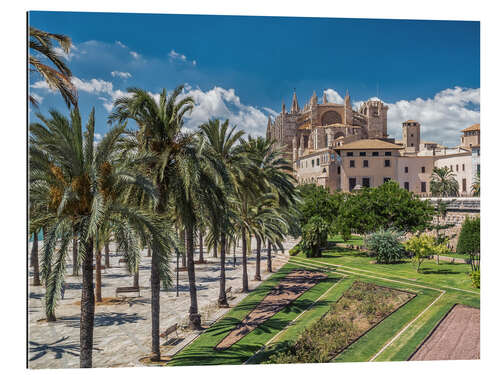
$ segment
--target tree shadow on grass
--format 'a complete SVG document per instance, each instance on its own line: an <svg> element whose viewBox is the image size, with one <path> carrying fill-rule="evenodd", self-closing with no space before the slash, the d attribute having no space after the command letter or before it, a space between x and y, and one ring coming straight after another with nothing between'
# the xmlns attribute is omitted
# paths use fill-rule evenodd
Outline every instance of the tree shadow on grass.
<svg viewBox="0 0 500 375"><path fill-rule="evenodd" d="M420 273L423 274L436 274L441 275L454 274L458 274L461 273L457 271L453 271L446 269L433 269L424 267L420 269Z"/></svg>

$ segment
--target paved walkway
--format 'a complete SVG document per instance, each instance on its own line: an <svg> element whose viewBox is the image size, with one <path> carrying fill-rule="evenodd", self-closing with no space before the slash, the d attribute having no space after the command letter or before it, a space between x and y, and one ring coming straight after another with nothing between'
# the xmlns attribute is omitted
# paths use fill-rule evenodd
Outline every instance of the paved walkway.
<svg viewBox="0 0 500 375"><path fill-rule="evenodd" d="M96 306L95 315L93 366L98 367L126 367L141 366L138 359L149 354L151 347L150 290L149 282L151 258L147 257L144 251L140 269L141 297L128 298L121 304ZM29 368L68 368L79 367L79 331L81 284L81 277L70 276L72 259L68 260L65 299L60 301L56 311L57 321L53 323L39 322L45 315L43 306L44 288L30 286L28 310L29 316ZM198 303L203 325L210 325L230 310L216 307L219 288L219 259L205 254L206 264L196 266L196 276ZM167 290L162 290L160 300L160 328L163 330L177 322L181 327L187 325L187 314L189 306L189 292L187 271L179 272L179 297L176 297L175 280L175 271L173 286ZM121 256L115 255L113 244L111 247L111 268L103 271L102 284L102 297L115 297L115 288L121 286L132 286L134 277L129 275L123 265L117 264ZM233 266L233 258L232 254L226 258L226 288L232 287L234 299L230 300L230 307L234 306L247 295L241 292L241 256L237 257L236 267ZM181 328L179 332L180 342L175 346L162 346L162 355L174 354L195 338L200 333ZM253 289L261 283L252 279L255 273L255 255L248 258L249 289ZM288 259L288 255L280 252L273 254L273 270L279 269ZM266 251L262 251L261 277L264 281L270 275L266 270ZM297 241L284 242L285 249L290 249ZM175 256L171 263L174 271L176 261ZM241 254L241 249L237 248L237 254ZM30 268L30 284L32 274ZM166 341L161 339L162 344Z"/></svg>

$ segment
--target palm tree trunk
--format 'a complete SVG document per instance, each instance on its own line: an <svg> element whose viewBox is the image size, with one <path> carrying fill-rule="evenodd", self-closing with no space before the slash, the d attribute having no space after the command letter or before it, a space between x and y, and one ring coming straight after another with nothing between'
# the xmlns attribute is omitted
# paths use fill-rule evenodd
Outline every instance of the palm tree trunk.
<svg viewBox="0 0 500 375"><path fill-rule="evenodd" d="M137 269L137 271L134 275L134 282L133 287L138 288L139 288L139 269Z"/></svg>
<svg viewBox="0 0 500 375"><path fill-rule="evenodd" d="M82 265L82 285L81 306L80 329L80 368L92 368L93 333L94 321L95 303L93 285L93 240L91 237L85 245L85 252Z"/></svg>
<svg viewBox="0 0 500 375"><path fill-rule="evenodd" d="M160 278L158 266L157 262L158 262L156 250L152 249L151 279L151 303L152 325L152 350L151 361L159 361L161 357L160 348L160 331L159 327L160 303Z"/></svg>
<svg viewBox="0 0 500 375"><path fill-rule="evenodd" d="M247 237L245 228L243 228L242 231L242 265L243 273L242 280L243 286L242 291L243 293L247 293L249 291L248 286L247 262Z"/></svg>
<svg viewBox="0 0 500 375"><path fill-rule="evenodd" d="M204 263L203 245L203 232L201 228L199 228L199 263Z"/></svg>
<svg viewBox="0 0 500 375"><path fill-rule="evenodd" d="M106 268L110 268L110 255L109 242L105 242L104 246L105 252L105 266Z"/></svg>
<svg viewBox="0 0 500 375"><path fill-rule="evenodd" d="M39 286L41 285L40 278L39 268L38 239L38 233L39 232L35 231L34 236L31 255L31 261L33 268L34 275L33 282L32 286Z"/></svg>
<svg viewBox="0 0 500 375"><path fill-rule="evenodd" d="M261 240L260 236L256 236L257 247L256 250L256 268L254 280L260 281L261 279L260 269L261 255Z"/></svg>
<svg viewBox="0 0 500 375"><path fill-rule="evenodd" d="M221 246L220 269L220 288L218 302L218 307L225 308L229 307L227 302L227 298L225 288L226 283L225 276L225 267L226 245L227 243L225 233L221 233Z"/></svg>
<svg viewBox="0 0 500 375"><path fill-rule="evenodd" d="M190 299L191 304L189 310L189 328L195 330L201 330L201 317L198 313L197 296L196 284L195 275L194 258L193 233L193 228L190 224L186 228L186 242L187 264L188 277L189 281Z"/></svg>
<svg viewBox="0 0 500 375"><path fill-rule="evenodd" d="M95 286L96 302L102 302L102 293L101 295L102 285L101 264L101 252L100 248L96 248L95 261L95 266L96 272L95 279Z"/></svg>
<svg viewBox="0 0 500 375"><path fill-rule="evenodd" d="M181 241L184 246L184 249L186 250L187 246L186 245L186 235L185 230L181 230ZM181 255L182 264L182 268L186 268L186 252L185 250Z"/></svg>
<svg viewBox="0 0 500 375"><path fill-rule="evenodd" d="M267 253L267 271L271 273L273 272L272 269L272 259L271 246L271 242L272 241L268 240Z"/></svg>
<svg viewBox="0 0 500 375"><path fill-rule="evenodd" d="M73 260L72 258L73 267L73 271L72 275L74 276L78 276L79 272L78 261L78 236L75 229L75 231L73 231L73 243L72 254Z"/></svg>

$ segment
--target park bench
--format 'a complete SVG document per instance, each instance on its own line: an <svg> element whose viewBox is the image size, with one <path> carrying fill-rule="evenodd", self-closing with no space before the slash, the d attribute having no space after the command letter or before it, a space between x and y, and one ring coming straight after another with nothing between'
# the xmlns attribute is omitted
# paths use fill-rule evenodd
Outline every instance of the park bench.
<svg viewBox="0 0 500 375"><path fill-rule="evenodd" d="M171 334L175 332L178 338L177 327L178 329L178 325L176 322L175 324L167 328L164 332L160 334L160 337L165 338L166 338Z"/></svg>
<svg viewBox="0 0 500 375"><path fill-rule="evenodd" d="M137 292L139 297L140 295L140 288L138 287L120 287L116 288L115 296L117 297L119 293L126 293Z"/></svg>

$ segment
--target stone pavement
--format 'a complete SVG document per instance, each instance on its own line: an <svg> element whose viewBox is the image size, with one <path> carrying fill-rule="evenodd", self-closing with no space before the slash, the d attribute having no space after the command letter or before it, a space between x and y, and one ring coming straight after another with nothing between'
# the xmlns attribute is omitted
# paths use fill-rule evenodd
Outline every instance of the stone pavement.
<svg viewBox="0 0 500 375"><path fill-rule="evenodd" d="M128 367L141 366L139 358L149 355L151 347L150 286L150 259L144 250L140 270L141 298L132 293L120 304L95 306L93 367ZM71 259L68 259L65 298L59 302L56 312L57 321L52 323L38 321L45 318L43 304L44 288L29 286L28 317L29 321L28 344L28 363L30 368L72 368L79 367L79 331L81 284L81 277L71 277ZM219 288L219 259L205 253L206 264L196 265L196 277L198 304L203 326L210 325L230 310L216 307ZM160 329L164 330L177 322L180 327L185 327L190 303L187 271L180 271L179 276L179 297L176 297L175 272L173 272L173 285L167 290L162 290L160 296ZM114 245L111 243L111 268L103 270L102 279L102 298L115 297L115 288L122 286L133 286L133 276L129 275L123 264L118 264L119 256L115 254ZM230 302L230 307L234 306L247 295L241 292L241 249L238 247L236 267L233 266L233 254L226 256L226 288L232 287L234 297ZM174 346L162 346L162 355L173 355L198 336L199 332L179 328L179 342ZM261 282L253 280L255 272L255 253L248 258L249 289L253 291ZM283 254L279 251L273 254L273 271L278 269L288 261L288 250ZM262 250L261 273L263 281L270 275L266 270L266 250ZM294 246L297 241L291 240L283 244L286 250ZM175 270L176 259L174 255L171 269ZM32 280L32 270L30 269L30 284ZM165 343L166 339L161 339L161 344Z"/></svg>

